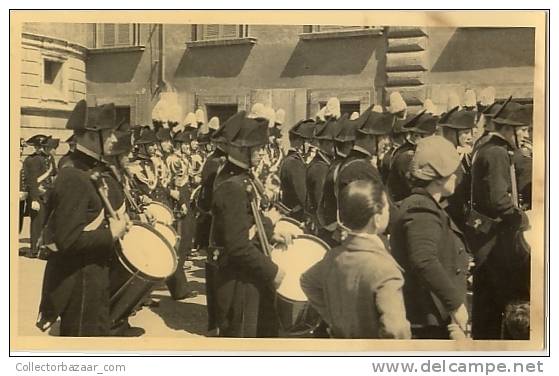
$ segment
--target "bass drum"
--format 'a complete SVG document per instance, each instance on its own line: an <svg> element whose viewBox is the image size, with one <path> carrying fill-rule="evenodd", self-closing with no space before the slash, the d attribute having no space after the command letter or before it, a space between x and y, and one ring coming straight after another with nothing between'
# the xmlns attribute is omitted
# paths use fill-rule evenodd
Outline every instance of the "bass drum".
<svg viewBox="0 0 559 376"><path fill-rule="evenodd" d="M317 328L320 322L320 318L318 314L310 305L307 298L300 285L300 276L312 266L323 258L326 253L330 250L329 246L323 241L315 236L303 234L295 238L292 244L286 249L276 248L272 250L271 255L272 260L282 269L286 272L285 276L281 284L277 290L276 299L276 310L283 335L291 337L302 337L311 336L313 331Z"/></svg>
<svg viewBox="0 0 559 376"><path fill-rule="evenodd" d="M174 273L177 267L177 259L174 249L164 236L147 224L135 221L133 225L120 242L120 247L118 247L110 269L110 316L113 326L126 319L141 303L144 298L161 282Z"/></svg>
<svg viewBox="0 0 559 376"><path fill-rule="evenodd" d="M174 216L173 212L170 208L163 204L159 202L154 201L146 206L145 210L154 217L156 221L162 223L166 225L172 226L174 221Z"/></svg>
<svg viewBox="0 0 559 376"><path fill-rule="evenodd" d="M174 247L176 247L180 238L175 229L171 226L160 222L155 222L157 223L153 224L154 229L164 236L167 241Z"/></svg>

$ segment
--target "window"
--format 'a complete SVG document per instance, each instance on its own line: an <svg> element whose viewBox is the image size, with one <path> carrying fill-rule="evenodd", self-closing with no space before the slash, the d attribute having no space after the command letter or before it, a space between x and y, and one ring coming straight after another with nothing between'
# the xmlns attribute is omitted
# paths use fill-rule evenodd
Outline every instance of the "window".
<svg viewBox="0 0 559 376"><path fill-rule="evenodd" d="M231 25L209 24L204 25L193 25L192 36L192 41L203 41L212 40L229 39L244 38L248 37L248 25Z"/></svg>
<svg viewBox="0 0 559 376"><path fill-rule="evenodd" d="M360 108L361 104L360 101L341 101L340 104L340 111L341 115L345 114L347 113L349 117L354 112L360 113ZM321 108L325 106L327 102L323 101L319 102Z"/></svg>
<svg viewBox="0 0 559 376"><path fill-rule="evenodd" d="M116 47L135 46L139 44L139 25L135 24L115 24L107 23L105 24L96 24L95 41L95 47L98 48Z"/></svg>
<svg viewBox="0 0 559 376"><path fill-rule="evenodd" d="M116 123L119 124L126 124L131 125L130 121L131 115L131 107L129 106L116 106Z"/></svg>
<svg viewBox="0 0 559 376"><path fill-rule="evenodd" d="M208 104L206 106L207 112L207 116L208 120L215 116L219 118L221 125L232 116L238 112L238 104Z"/></svg>
<svg viewBox="0 0 559 376"><path fill-rule="evenodd" d="M61 86L61 74L62 62L45 59L44 62L44 68L43 83L46 85Z"/></svg>

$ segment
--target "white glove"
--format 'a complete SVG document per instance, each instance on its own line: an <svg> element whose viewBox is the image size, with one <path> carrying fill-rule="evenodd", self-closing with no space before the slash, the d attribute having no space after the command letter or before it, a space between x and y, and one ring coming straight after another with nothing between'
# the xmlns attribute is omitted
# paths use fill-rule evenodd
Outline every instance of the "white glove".
<svg viewBox="0 0 559 376"><path fill-rule="evenodd" d="M288 231L290 230L285 229L282 229L278 230L274 230L274 232L272 240L277 243L279 243L285 246L286 247L292 244L293 242L293 238L298 234L295 234Z"/></svg>
<svg viewBox="0 0 559 376"><path fill-rule="evenodd" d="M464 304L462 304L458 309L452 312L451 313L452 323L457 324L460 328L462 331L466 331L469 315L467 310Z"/></svg>
<svg viewBox="0 0 559 376"><path fill-rule="evenodd" d="M39 211L40 209L40 203L37 201L32 201L31 205L31 209L35 211Z"/></svg>
<svg viewBox="0 0 559 376"><path fill-rule="evenodd" d="M129 227L129 225L126 219L119 219L109 218L109 226L113 239L115 240L119 238L122 238L127 231Z"/></svg>
<svg viewBox="0 0 559 376"><path fill-rule="evenodd" d="M278 210L274 207L275 208L272 208L265 213L265 216L271 220L273 225L274 225L281 219L281 215Z"/></svg>
<svg viewBox="0 0 559 376"><path fill-rule="evenodd" d="M146 195L142 195L144 196L141 196L141 200L143 204L150 204L152 201L150 197Z"/></svg>
<svg viewBox="0 0 559 376"><path fill-rule="evenodd" d="M170 190L170 195L173 199L178 201L180 197L180 192L177 190Z"/></svg>

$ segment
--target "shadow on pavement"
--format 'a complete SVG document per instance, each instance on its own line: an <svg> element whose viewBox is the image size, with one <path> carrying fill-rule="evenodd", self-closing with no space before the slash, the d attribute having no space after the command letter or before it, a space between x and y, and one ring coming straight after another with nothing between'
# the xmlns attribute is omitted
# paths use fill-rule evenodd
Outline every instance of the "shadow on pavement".
<svg viewBox="0 0 559 376"><path fill-rule="evenodd" d="M207 314L206 307L203 305L174 300L166 296L156 295L152 295L152 297L160 298L160 303L158 307L150 308L153 312L160 316L168 327L175 330L183 330L195 334L205 336L207 332Z"/></svg>

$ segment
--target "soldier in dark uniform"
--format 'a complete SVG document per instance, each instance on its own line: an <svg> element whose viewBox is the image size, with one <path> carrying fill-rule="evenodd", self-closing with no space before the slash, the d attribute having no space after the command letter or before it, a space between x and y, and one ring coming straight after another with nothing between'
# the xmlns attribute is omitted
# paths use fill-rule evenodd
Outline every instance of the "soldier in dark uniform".
<svg viewBox="0 0 559 376"><path fill-rule="evenodd" d="M91 178L93 172L98 172L105 180L109 189L108 199L114 208L119 208L125 200L117 182L101 163L103 155L111 156L116 139L114 133L116 110L113 104L88 109L85 101L79 101L68 121L67 128L82 131L76 135L77 151L71 155L73 167L62 168L56 181L52 196L52 217L49 224L57 250L49 257L45 271L42 298L37 326L45 331L60 316L60 336L107 336L110 332L109 299L109 261L113 255L117 240L125 234L130 224L124 216L117 218L109 218L101 198Z"/></svg>
<svg viewBox="0 0 559 376"><path fill-rule="evenodd" d="M35 146L35 152L26 158L23 165L26 183L28 190L27 204L31 221L31 227L30 231L31 245L30 257L37 257L39 250L39 239L43 230L48 214L48 202L55 172L51 157L46 148L47 143L50 138L44 135L36 135L27 140L27 144Z"/></svg>
<svg viewBox="0 0 559 376"><path fill-rule="evenodd" d="M448 198L448 206L445 208L449 215L462 231L466 233L466 215L471 189L471 157L473 138L472 130L475 126L475 122L476 112L469 110L460 110L459 107L455 107L443 115L440 119L438 124L442 136L451 142L456 147L461 159L460 168L456 171L457 179L455 191L453 195Z"/></svg>
<svg viewBox="0 0 559 376"><path fill-rule="evenodd" d="M394 153L400 146L404 144L407 130L402 127L407 118L409 120L407 105L399 92L393 92L390 96L390 105L388 109L390 113L394 116L393 128L390 134L390 147L384 154L378 167L380 173L384 184L386 186Z"/></svg>
<svg viewBox="0 0 559 376"><path fill-rule="evenodd" d="M156 187L152 193L152 199L161 203L171 208L172 202L169 192L169 185L171 181L171 176L168 169L166 161L167 157L172 153L172 147L170 129L166 127L160 127L155 134L159 145L156 144L156 154L150 157L154 165L157 177L157 183Z"/></svg>
<svg viewBox="0 0 559 376"><path fill-rule="evenodd" d="M318 233L319 223L317 215L317 211L323 194L324 183L333 158L335 154L334 145L334 136L336 133L337 123L336 118L332 117L323 122L318 122L315 128L313 138L314 145L317 149L316 154L307 167L306 179L307 191L307 195L305 203L305 212L307 217L310 222L310 227L313 232Z"/></svg>
<svg viewBox="0 0 559 376"><path fill-rule="evenodd" d="M304 222L304 208L307 195L306 174L307 167L303 157L304 140L311 137L313 128L304 124L309 122L313 123L313 120L303 120L294 125L289 131L290 148L287 154L281 163L279 172L281 195L281 201L286 207L290 209L289 216L301 222Z"/></svg>
<svg viewBox="0 0 559 376"><path fill-rule="evenodd" d="M493 119L495 130L487 141L481 145L474 156L472 171L473 186L473 195L472 214L468 220L476 232L475 257L476 267L474 275L472 323L472 333L474 339L501 339L501 324L506 305L515 300L529 300L530 280L530 256L517 246L516 234L527 227L527 219L514 196L517 190L513 157L514 151L529 134L529 128L532 124L532 106L515 103L509 99Z"/></svg>
<svg viewBox="0 0 559 376"><path fill-rule="evenodd" d="M212 201L211 255L218 265L216 276L216 320L219 335L225 337L277 337L278 327L277 319L274 309L274 287L280 284L284 274L261 249L262 245L253 239L254 233L255 215L260 215L258 211L251 210L251 199L249 192L255 193L249 175L249 169L259 162L257 158L268 141L268 118L252 118L250 114L242 123L240 129L232 138L228 146L228 160L215 179Z"/></svg>
<svg viewBox="0 0 559 376"><path fill-rule="evenodd" d="M212 135L211 142L215 145L215 149L207 158L202 169L201 176L201 185L200 192L197 198L196 205L199 213L197 218L196 229L196 237L199 248L205 250L207 256L205 265L206 293L207 308L208 314L208 332L210 336L215 336L217 332L216 311L216 281L217 265L211 253L208 248L209 244L212 219L211 213L214 182L218 172L225 162L227 157L226 146L233 136L239 131L240 127L246 116L246 112L241 111L224 122Z"/></svg>
<svg viewBox="0 0 559 376"><path fill-rule="evenodd" d="M20 188L19 211L19 233L22 230L24 217L28 215L27 210L27 205L28 189L26 185L25 172L23 159L23 151L26 145L24 138L20 138L20 166L19 164L20 172Z"/></svg>
<svg viewBox="0 0 559 376"><path fill-rule="evenodd" d="M407 177L408 168L416 146L416 142L420 139L433 134L435 130L438 117L428 113L424 110L417 114L407 119L402 126L406 131L406 139L405 143L395 150L392 156L391 161L390 171L387 182L387 186L388 192L393 202L397 202L402 200L408 196L411 192Z"/></svg>

